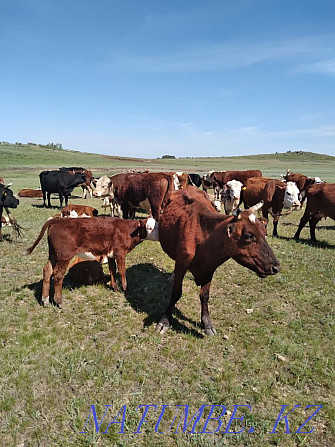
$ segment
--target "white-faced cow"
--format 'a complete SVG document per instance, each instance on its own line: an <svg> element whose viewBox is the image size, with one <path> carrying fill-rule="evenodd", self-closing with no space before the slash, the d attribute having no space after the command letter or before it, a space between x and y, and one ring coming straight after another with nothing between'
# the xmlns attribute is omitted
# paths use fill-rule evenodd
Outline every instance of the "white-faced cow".
<svg viewBox="0 0 335 447"><path fill-rule="evenodd" d="M240 204L241 200L241 192L243 185L241 181L235 180L229 180L226 184L221 192L221 200L224 205L225 213L230 214L238 208Z"/></svg>
<svg viewBox="0 0 335 447"><path fill-rule="evenodd" d="M306 197L306 192L308 188L312 185L316 183L325 183L318 177L309 177L305 175L298 173L292 173L288 168L286 175L281 175L284 181L289 182L289 181L294 182L297 186L300 192L300 196L299 198L301 203L301 207L302 207Z"/></svg>
<svg viewBox="0 0 335 447"><path fill-rule="evenodd" d="M279 180L260 177L248 179L245 189L243 189L243 200L245 208L251 207L263 200L262 214L267 220L270 213L273 218L273 236L277 238L278 234L277 228L279 219L282 214L283 208L296 208L300 206L299 195L299 191L294 182L288 182L286 183Z"/></svg>
<svg viewBox="0 0 335 447"><path fill-rule="evenodd" d="M159 238L162 248L171 258L175 260L174 281L170 302L165 312L157 325L157 330L163 333L169 328L174 307L181 296L183 278L188 270L192 273L197 285L201 286L200 294L201 306L201 320L206 334L213 335L215 330L210 318L208 308L209 294L212 278L216 269L230 258L253 271L261 278L278 273L280 269L280 265L273 253L265 238L265 229L254 213L261 204L246 211L239 211L231 216L222 215L215 211L206 193L192 186L188 186L185 190L172 193L159 221Z"/></svg>
<svg viewBox="0 0 335 447"><path fill-rule="evenodd" d="M41 240L46 230L48 231L49 258L44 267L43 273L42 304L49 304L50 277L53 276L55 293L54 300L58 307L62 308L62 286L65 273L72 258L76 255L87 260L95 260L97 256L107 256L111 278L111 286L114 291L118 289L115 281L116 263L121 277L123 290L126 290L127 286L125 271L125 261L126 255L145 239L157 241L158 235L157 229L152 218L144 220L126 220L110 217L98 217L94 218L68 219L53 218L44 224L39 235L33 245L26 251L29 255Z"/></svg>
<svg viewBox="0 0 335 447"><path fill-rule="evenodd" d="M66 171L56 170L50 171L43 171L39 174L41 187L43 196L43 206L46 206L46 196L48 200L48 207L51 207L50 197L52 193L58 193L60 201L60 207L62 207L64 197L66 206L68 203L68 199L74 188L79 185L85 182L86 178L84 174L80 173L75 173L73 174Z"/></svg>
<svg viewBox="0 0 335 447"><path fill-rule="evenodd" d="M329 217L335 220L335 183L327 183L325 184L316 184L309 187L306 191L307 205L303 216L300 221L298 229L293 239L299 240L301 231L308 221L309 223L311 240L316 241L315 231L318 221L323 217Z"/></svg>

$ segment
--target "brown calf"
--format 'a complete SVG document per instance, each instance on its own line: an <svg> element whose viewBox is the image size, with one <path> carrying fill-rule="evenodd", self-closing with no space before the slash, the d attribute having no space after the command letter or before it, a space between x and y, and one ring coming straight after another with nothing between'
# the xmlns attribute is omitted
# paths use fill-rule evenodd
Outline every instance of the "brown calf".
<svg viewBox="0 0 335 447"><path fill-rule="evenodd" d="M19 191L18 194L19 197L36 198L42 198L43 196L42 190L40 189L32 189L24 188Z"/></svg>
<svg viewBox="0 0 335 447"><path fill-rule="evenodd" d="M206 334L213 335L215 330L210 318L208 308L209 292L213 274L218 267L230 258L253 271L263 278L269 275L274 275L280 271L280 265L273 253L265 238L265 229L254 213L258 206L245 211L238 210L232 217L216 213L206 193L190 185L185 189L171 194L170 199L159 221L159 238L162 248L171 258L175 260L174 281L170 302L165 312L157 325L157 330L163 333L169 328L174 307L181 296L183 278L188 270L192 273L196 284L201 286L200 294L201 306L201 320Z"/></svg>
<svg viewBox="0 0 335 447"><path fill-rule="evenodd" d="M49 301L50 279L53 274L55 292L54 300L58 307L62 308L62 287L64 276L70 261L76 255L88 260L95 260L95 256L107 256L111 278L111 286L113 290L117 289L115 280L116 268L116 262L121 278L122 286L125 291L127 287L125 272L125 259L127 254L144 239L151 237L156 232L150 218L143 221L136 220L125 220L109 217L97 217L95 218L67 219L54 218L48 221L43 226L39 235L33 245L27 249L27 254L31 253L43 237L44 233L48 228L49 259L44 267L43 274L42 303L46 305Z"/></svg>
<svg viewBox="0 0 335 447"><path fill-rule="evenodd" d="M321 184L315 184L309 187L306 192L307 203L305 211L300 221L298 229L293 239L299 240L301 230L309 220L311 241L316 241L315 231L318 221L323 217L329 217L335 220L335 183Z"/></svg>

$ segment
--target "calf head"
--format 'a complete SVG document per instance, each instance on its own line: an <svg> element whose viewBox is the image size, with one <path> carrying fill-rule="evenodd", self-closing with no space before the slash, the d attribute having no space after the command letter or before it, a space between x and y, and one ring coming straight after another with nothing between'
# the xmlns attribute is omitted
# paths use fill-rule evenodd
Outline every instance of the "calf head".
<svg viewBox="0 0 335 447"><path fill-rule="evenodd" d="M284 198L284 208L300 207L300 205L299 196L300 192L297 186L294 182L290 181L286 183L286 186Z"/></svg>
<svg viewBox="0 0 335 447"><path fill-rule="evenodd" d="M228 238L227 245L227 254L241 265L248 268L256 273L259 277L263 278L269 275L274 275L280 271L280 265L268 243L265 238L266 230L264 224L257 218L255 212L264 204L262 202L245 211L237 210L233 213L233 217L229 222L227 228L227 234Z"/></svg>
<svg viewBox="0 0 335 447"><path fill-rule="evenodd" d="M15 208L19 205L19 200L14 196L12 190L7 187L8 186L1 185L0 190L0 206L11 208Z"/></svg>

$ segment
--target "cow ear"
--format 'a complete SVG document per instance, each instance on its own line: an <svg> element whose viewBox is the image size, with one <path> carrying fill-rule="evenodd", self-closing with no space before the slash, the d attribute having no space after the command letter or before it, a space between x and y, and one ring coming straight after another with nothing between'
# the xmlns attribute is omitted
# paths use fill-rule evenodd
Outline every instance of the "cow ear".
<svg viewBox="0 0 335 447"><path fill-rule="evenodd" d="M233 234L235 229L235 225L236 224L232 223L228 225L227 231L228 237L232 237Z"/></svg>

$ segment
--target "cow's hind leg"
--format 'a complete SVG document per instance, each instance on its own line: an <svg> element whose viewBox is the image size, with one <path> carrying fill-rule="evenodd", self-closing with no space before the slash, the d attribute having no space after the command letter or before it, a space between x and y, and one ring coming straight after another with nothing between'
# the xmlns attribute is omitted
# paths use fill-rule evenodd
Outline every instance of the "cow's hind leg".
<svg viewBox="0 0 335 447"><path fill-rule="evenodd" d="M201 286L200 294L201 306L201 322L203 326L204 330L207 335L215 335L216 331L214 326L210 318L209 312L208 308L209 294L211 284L211 280L205 284Z"/></svg>
<svg viewBox="0 0 335 447"><path fill-rule="evenodd" d="M54 300L56 304L59 308L62 308L62 287L65 273L69 264L70 260L71 259L64 261L58 261L55 266L53 272L54 286L55 292L54 296Z"/></svg>
<svg viewBox="0 0 335 447"><path fill-rule="evenodd" d="M113 258L108 258L108 262L111 279L111 283L110 284L113 291L117 291L118 290L115 279L116 271L116 266L115 259Z"/></svg>
<svg viewBox="0 0 335 447"><path fill-rule="evenodd" d="M315 232L317 223L318 223L323 216L323 215L319 213L312 216L309 222L310 228L310 232L311 240L314 242L316 242L316 237Z"/></svg>
<svg viewBox="0 0 335 447"><path fill-rule="evenodd" d="M300 236L301 231L306 224L309 220L310 219L310 215L308 211L307 213L307 207L305 211L305 212L300 221L299 226L294 236L294 239L298 241Z"/></svg>
<svg viewBox="0 0 335 447"><path fill-rule="evenodd" d="M48 260L43 269L43 275L42 296L42 305L47 306L50 302L49 296L50 292L50 284L51 278L53 271L52 265L50 260Z"/></svg>
<svg viewBox="0 0 335 447"><path fill-rule="evenodd" d="M127 288L126 273L125 262L125 258L123 257L117 257L116 260L119 273L121 277L122 287L125 292Z"/></svg>
<svg viewBox="0 0 335 447"><path fill-rule="evenodd" d="M182 284L186 271L182 266L182 268L176 263L174 274L174 282L171 295L170 302L165 312L162 316L156 327L156 331L163 334L169 329L172 319L172 315L175 305L180 298L182 294Z"/></svg>

